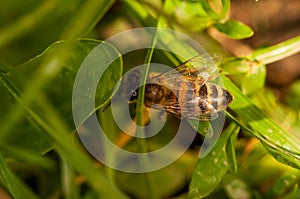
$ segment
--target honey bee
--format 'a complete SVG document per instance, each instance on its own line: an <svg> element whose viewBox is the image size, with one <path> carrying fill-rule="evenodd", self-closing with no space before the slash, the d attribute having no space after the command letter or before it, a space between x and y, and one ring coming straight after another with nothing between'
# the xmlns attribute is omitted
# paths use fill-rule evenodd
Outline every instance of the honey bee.
<svg viewBox="0 0 300 199"><path fill-rule="evenodd" d="M153 108L158 107L153 105L159 105L164 108L168 112L174 114L179 117L183 117L190 119L204 121L210 121L217 118L219 112L227 108L228 104L233 100L233 96L226 90L222 87L214 83L208 82L208 81L213 79L217 76L216 69L211 69L209 65L205 63L204 58L200 55L189 60L183 63L174 69L163 73L153 72L149 73L145 87L145 91L144 106ZM129 84L138 84L140 77L140 71L135 71L134 74L124 79L124 85ZM136 103L138 96L138 88L127 92L129 103ZM215 74L210 74L211 71Z"/></svg>

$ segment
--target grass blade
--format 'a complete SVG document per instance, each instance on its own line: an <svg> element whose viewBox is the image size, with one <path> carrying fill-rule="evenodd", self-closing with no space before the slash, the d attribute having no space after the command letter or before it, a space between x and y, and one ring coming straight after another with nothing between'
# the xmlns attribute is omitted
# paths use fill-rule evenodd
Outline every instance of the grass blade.
<svg viewBox="0 0 300 199"><path fill-rule="evenodd" d="M285 131L283 128L267 115L253 104L250 99L243 95L241 91L226 77L222 76L223 81L225 86L234 97L234 101L229 106L235 113L239 119L241 123L250 128L250 132L259 139L277 160L285 164L287 164L296 168L300 168L300 144L299 139L293 133Z"/></svg>
<svg viewBox="0 0 300 199"><path fill-rule="evenodd" d="M6 163L4 158L1 153L0 156L0 178L1 184L3 184L8 190L13 197L13 198L18 199L26 198L29 199L38 199L38 197L27 187L23 184L23 182L18 179L13 173Z"/></svg>

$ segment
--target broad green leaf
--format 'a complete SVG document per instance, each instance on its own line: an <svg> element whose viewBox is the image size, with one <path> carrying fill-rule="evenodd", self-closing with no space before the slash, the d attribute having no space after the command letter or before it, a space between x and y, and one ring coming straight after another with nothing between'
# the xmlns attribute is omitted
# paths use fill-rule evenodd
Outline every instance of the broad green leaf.
<svg viewBox="0 0 300 199"><path fill-rule="evenodd" d="M39 69L30 82L30 86L28 86L23 94L25 104L23 104L25 108L32 102L35 95L40 92L46 83L50 82L54 76L58 75L62 65L68 57L64 56L70 42L80 37L95 26L98 20L102 18L109 8L114 2L113 0L104 0L100 1L96 0L91 0L85 2L71 18L67 26L63 25L63 30L59 37L67 39L66 45L58 50L54 54L54 60L48 57L39 67ZM1 37L2 41L7 43L7 39L12 42L16 38L15 33L20 33L27 32L27 27L31 28L34 23L35 19L40 20L39 16L44 17L45 13L42 8L41 10L38 9L32 13L39 13L39 15L32 18L30 14L19 19L16 23L12 23L12 26L5 28L1 31L1 35L5 35L8 37ZM7 116L7 118L4 122L7 126L0 128L6 135L13 125L21 118L22 108L20 104L17 104L15 110L10 112ZM53 2L62 2L55 0L48 0L41 3L45 9L49 8L53 8L54 4ZM28 46L36 46L31 43L41 43L39 42L26 42L22 41L22 46L24 43L27 48L21 52L23 53L28 50ZM56 23L55 28L48 28L47 31L52 30L60 30ZM42 34L34 37L37 38L43 38ZM24 26L19 26L18 22L22 25ZM60 21L61 22L61 17L58 17ZM66 14L65 10L62 14ZM48 15L48 19L52 19ZM58 9L52 9L56 11ZM29 20L32 23L28 23ZM59 61L62 64L58 64ZM47 24L48 22L42 24Z"/></svg>
<svg viewBox="0 0 300 199"><path fill-rule="evenodd" d="M249 129L252 134L262 141L262 142L273 156L279 161L285 164L292 166L296 168L300 168L300 144L299 139L296 135L291 132L286 132L283 128L267 115L258 108L244 95L241 92L228 78L222 76L223 81L225 86L234 97L233 102L229 106L235 113L239 119L242 124L245 124L252 129Z"/></svg>
<svg viewBox="0 0 300 199"><path fill-rule="evenodd" d="M91 50L101 43L99 41L86 39L79 39L72 44L66 53L71 58L64 64L63 69L53 81L48 83L47 87L43 91L47 98L57 109L66 122L72 130L75 130L72 113L72 92L75 78L82 62ZM6 73L2 74L18 89L23 90L30 79L31 75L34 73L38 66L45 56L51 56L61 44L62 46L64 42L57 42L51 46L40 55L22 65L17 67L5 68ZM98 84L95 101L95 109L81 117L85 119L92 113L102 106L110 99L113 90L122 73L122 68L121 63L119 60L113 64L105 71ZM115 51L112 47L112 52L106 51L108 57L109 55ZM93 67L102 67L100 66L90 66ZM83 89L82 93L86 92Z"/></svg>
<svg viewBox="0 0 300 199"><path fill-rule="evenodd" d="M224 23L215 23L214 26L215 28L229 37L235 39L244 39L250 37L254 34L252 29L246 25L241 22L234 20L229 20Z"/></svg>
<svg viewBox="0 0 300 199"><path fill-rule="evenodd" d="M201 0L200 3L201 3L204 10L209 17L211 19L215 21L218 21L222 19L222 16L213 9L207 0Z"/></svg>
<svg viewBox="0 0 300 199"><path fill-rule="evenodd" d="M114 185L110 183L100 171L94 167L92 160L80 146L77 140L71 139L73 138L65 124L66 120L61 121L60 118L52 106L45 102L44 98L46 95L49 102L54 103L60 100L52 98L58 98L56 91L63 90L66 92L64 96L70 96L69 103L71 100L72 88L75 75L82 61L91 49L100 43L96 41L80 39L81 40L74 41L67 52L70 58L64 64L63 70L53 82L45 87L42 93L36 93L35 99L36 99L35 103L30 106L25 106L22 100L20 91L24 87L20 83L26 84L31 75L30 71L34 71L37 63L43 58L43 54L25 64L20 67L12 68L8 71L1 71L1 80L0 82L19 103L24 106L27 115L30 116L34 124L43 130L44 133L52 139L54 147L60 155L65 157L68 162L74 166L75 170L83 174L90 185L94 188L98 195L104 198L126 198ZM103 79L107 81L111 76L117 75L122 73L122 68L120 63L118 64L114 63L111 68L105 71L98 84L104 87L97 96L96 94L96 101L100 95L101 97L96 103L96 107L91 111L93 112L109 99L112 93L104 93L109 89L113 89L109 87L114 80L112 77L109 83L102 81ZM71 116L73 112L63 113L59 111L72 111L71 104L56 104L57 111L62 115L66 114ZM54 46L45 52L50 57L55 50ZM102 55L112 56L108 51L102 53ZM102 65L92 66L90 67L103 67ZM117 53L112 47L113 53ZM88 71L93 74L93 70ZM55 45L63 44L60 42ZM24 69L26 65L28 70ZM117 70L116 74L113 70ZM60 86L59 90L56 86ZM12 136L13 132L8 136Z"/></svg>
<svg viewBox="0 0 300 199"><path fill-rule="evenodd" d="M266 66L256 61L253 61L246 58L231 58L233 57L225 59L220 66L225 73L230 75L230 76L234 83L238 85L241 89L245 95L250 95L255 93L264 87L265 80L266 76ZM255 84L249 84L249 82L255 82Z"/></svg>
<svg viewBox="0 0 300 199"><path fill-rule="evenodd" d="M214 147L204 158L200 159L196 165L195 169L194 169L190 185L188 198L202 198L210 194L219 184L228 169L228 165L226 151L226 145L230 136L236 126L232 123L222 134Z"/></svg>
<svg viewBox="0 0 300 199"><path fill-rule="evenodd" d="M230 0L223 0L221 1L222 3L222 8L221 15L222 19L225 19L227 16L230 10Z"/></svg>
<svg viewBox="0 0 300 199"><path fill-rule="evenodd" d="M212 131L211 127L212 129L210 122L205 122L193 120L187 120L188 122L194 130L195 130L203 136L206 137L206 136L210 137L213 135L209 135L214 132Z"/></svg>
<svg viewBox="0 0 300 199"><path fill-rule="evenodd" d="M39 154L43 154L53 148L53 145L47 136L44 135L40 128L39 128L33 123L32 118L28 117L28 115L26 115L20 119L18 123L14 126L15 130L11 133L6 135L0 134L1 139L0 140L2 146L7 149L6 147L11 148L12 146L15 148L20 148L30 150L35 153ZM0 114L0 121L4 121L7 114L14 108L15 100L18 96L19 92L11 82L6 78L12 75L8 72L12 69L6 65L0 65L0 90L1 96L0 101L1 105ZM1 128L2 127L6 124L2 124Z"/></svg>
<svg viewBox="0 0 300 199"><path fill-rule="evenodd" d="M35 108L44 105L39 99L46 96L48 100L53 104L64 120L63 122L66 123L74 130L72 119L72 90L76 73L85 57L93 48L99 44L99 41L81 39L76 41L72 44L67 52L71 58L66 62L60 74L50 83L44 88L43 93L37 93L36 100L33 106L26 109L28 115L30 115L34 125L27 126L33 129L26 134L26 138L31 139L31 143L37 141L31 134L35 131L34 126L39 126L42 130L43 134L41 134L38 140L49 136L54 140L53 144L58 152L66 157L68 161L75 167L77 171L82 172L95 189L104 196L120 196L120 192L108 193L110 190L115 190L115 188L109 184L101 173L94 168L91 161L78 145L75 145L65 133L50 126L49 121L54 122L55 116L45 115L46 111L42 111L44 107ZM63 44L63 42L58 42L49 48L39 56L20 66L15 68L9 67L2 68L1 73L2 77L0 82L3 86L18 102L22 103L20 96L20 92L25 87L31 76L35 71L38 65L45 56L50 56L54 53L58 46ZM105 71L99 82L96 97L95 108L85 115L83 119L93 112L105 103L111 96L114 84L120 77L122 73L122 65L115 63ZM23 139L12 132L4 138L14 140L18 145L23 146ZM33 145L31 146L24 146L24 148L34 150L37 148ZM101 187L98 183L102 180ZM101 67L101 65L90 67ZM106 189L108 192L101 192ZM12 107L13 104L7 104ZM107 52L107 56L111 55ZM92 69L90 72L93 73Z"/></svg>
<svg viewBox="0 0 300 199"><path fill-rule="evenodd" d="M80 39L72 44L68 52L67 52L71 59L68 59L59 75L50 83L48 85L43 94L47 96L47 98L57 109L66 124L68 124L70 129L75 130L72 113L72 91L75 78L82 61L91 50L99 44L99 41ZM51 46L40 55L34 58L22 65L17 67L13 67L3 66L0 72L3 77L0 80L1 85L0 89L6 89L10 95L13 95L15 89L22 91L31 79L32 74L36 71L38 66L45 56L48 56L55 52L64 42L57 42ZM32 121L27 119L17 125L21 127L6 136L2 142L24 148L30 149L37 152L44 153L50 149L52 145L47 137L36 127ZM121 65L116 62L114 65L107 70L101 79L96 94L95 105L95 109L85 115L83 119L107 102L111 95L116 82L117 82L122 73ZM8 96L5 99L6 107L12 107L13 103ZM36 100L36 104L39 104L39 98L40 94L38 94ZM44 113L40 112L41 117L45 115Z"/></svg>
<svg viewBox="0 0 300 199"><path fill-rule="evenodd" d="M255 93L263 88L265 83L266 75L266 68L264 65L258 64L251 64L251 70L242 78L241 83L241 89L244 94L247 95L255 94ZM249 82L255 82L255 84L249 84Z"/></svg>
<svg viewBox="0 0 300 199"><path fill-rule="evenodd" d="M200 2L196 1L191 1L169 0L167 1L166 1L164 6L164 10L168 15L172 16L175 20L181 24L182 24L187 28L193 31L200 31L208 27L212 22L212 21L206 13L203 8L203 7Z"/></svg>
<svg viewBox="0 0 300 199"><path fill-rule="evenodd" d="M250 71L250 66L249 61L248 61L244 58L228 57L230 58L226 58L220 63L219 67L222 68L222 71L229 75L244 75Z"/></svg>
<svg viewBox="0 0 300 199"><path fill-rule="evenodd" d="M268 115L274 119L278 124L283 127L290 130L291 133L293 133L297 134L299 131L296 130L291 128L294 123L297 123L298 119L297 114L297 109L292 109L288 107L282 103L278 103L278 98L276 95L275 91L269 88L266 88L262 89L251 96L251 100L254 104Z"/></svg>

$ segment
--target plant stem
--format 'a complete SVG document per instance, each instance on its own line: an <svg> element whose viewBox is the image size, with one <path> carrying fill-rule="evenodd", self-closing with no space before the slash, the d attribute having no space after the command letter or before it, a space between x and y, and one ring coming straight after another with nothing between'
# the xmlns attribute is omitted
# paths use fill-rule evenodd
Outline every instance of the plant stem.
<svg viewBox="0 0 300 199"><path fill-rule="evenodd" d="M138 95L137 110L136 121L138 126L143 126L144 124L144 110L143 112L144 106L144 100L145 86L147 82L148 73L156 42L156 35L154 35L151 48L148 50L147 55L145 62L147 64L145 69L142 75L141 84ZM147 168L147 164L148 166L150 164L147 152L147 146L145 138L145 133L143 128L137 128L136 135L137 133L138 137L143 137L137 140L142 153L144 154L140 160L140 162L143 168ZM150 194L150 198L156 198L155 190L151 182L149 174L146 171L145 176L146 183L149 188Z"/></svg>
<svg viewBox="0 0 300 199"><path fill-rule="evenodd" d="M261 49L255 50L250 56L250 58L256 59L264 64L267 64L275 62L285 58L292 55L300 52L300 35L293 38L282 42L272 46Z"/></svg>

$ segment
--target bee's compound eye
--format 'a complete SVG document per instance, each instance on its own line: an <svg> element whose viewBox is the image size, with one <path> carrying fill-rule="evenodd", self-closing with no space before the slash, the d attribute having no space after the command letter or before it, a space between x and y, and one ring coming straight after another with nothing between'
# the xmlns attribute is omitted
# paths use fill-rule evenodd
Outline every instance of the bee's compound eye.
<svg viewBox="0 0 300 199"><path fill-rule="evenodd" d="M137 99L138 95L138 91L136 90L131 90L130 94L128 95L130 95L129 98L130 98L129 101L132 102L133 102Z"/></svg>
<svg viewBox="0 0 300 199"><path fill-rule="evenodd" d="M136 90L133 90L132 93L132 97L137 97L137 95L138 95Z"/></svg>

